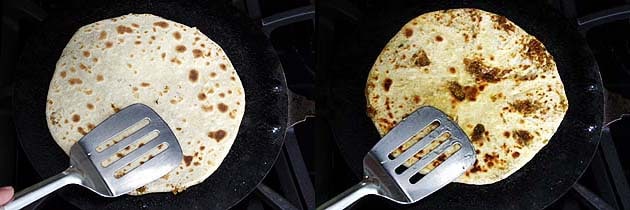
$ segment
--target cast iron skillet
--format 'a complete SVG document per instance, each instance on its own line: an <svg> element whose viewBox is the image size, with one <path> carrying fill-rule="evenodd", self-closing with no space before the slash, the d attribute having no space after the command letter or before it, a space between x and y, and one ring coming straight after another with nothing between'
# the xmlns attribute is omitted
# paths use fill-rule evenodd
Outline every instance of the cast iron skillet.
<svg viewBox="0 0 630 210"><path fill-rule="evenodd" d="M339 41L344 46L338 46L335 65L329 74L330 78L329 104L331 112L329 117L335 139L345 160L357 175L362 175L362 158L380 138L374 126L366 114L365 85L370 68L383 47L404 24L422 13L449 8L476 8L502 15L506 17L542 41L555 60L569 101L569 109L558 130L549 142L529 163L509 177L494 184L478 186L453 183L413 205L393 206L408 209L542 209L563 195L573 185L590 163L598 144L603 117L603 89L597 65L585 42L574 28L552 10L543 5L527 1L421 1L414 0L397 2L385 1L390 5L380 5L376 2L362 10L365 18L361 20L356 33L347 35L346 40Z"/></svg>
<svg viewBox="0 0 630 210"><path fill-rule="evenodd" d="M124 196L116 198L104 198L80 187L70 186L59 191L60 195L71 203L83 209L228 209L252 191L270 170L280 151L287 123L287 93L286 82L277 56L261 31L245 17L229 6L213 3L172 2L160 0L152 1L127 1L108 5L102 8L83 11L62 11L51 14L27 40L19 66L18 80L14 90L14 108L15 122L22 147L36 170L43 177L49 177L65 169L68 165L68 158L52 139L47 128L45 117L45 105L48 85L53 73L55 64L67 42L79 27L103 19L133 13L151 13L198 29L220 45L228 55L239 75L245 89L246 99L245 113L235 142L227 156L216 172L203 182L188 189L180 194L160 193L137 196Z"/></svg>

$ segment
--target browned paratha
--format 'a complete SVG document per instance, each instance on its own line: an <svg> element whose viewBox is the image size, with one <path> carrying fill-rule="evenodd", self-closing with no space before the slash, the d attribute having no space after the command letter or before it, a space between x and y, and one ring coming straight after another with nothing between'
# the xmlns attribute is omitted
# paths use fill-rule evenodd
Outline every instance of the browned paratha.
<svg viewBox="0 0 630 210"><path fill-rule="evenodd" d="M430 105L442 110L458 123L470 137L476 149L478 162L456 181L471 184L489 184L504 179L527 163L549 141L561 122L568 107L567 99L553 58L541 42L504 17L477 9L453 9L423 14L407 23L386 45L372 67L367 83L366 92L368 114L382 136L406 116L421 106ZM395 156L410 146L415 142L409 142L400 147ZM418 159L414 158L406 162L408 166ZM425 173L434 166L429 166L421 172Z"/></svg>

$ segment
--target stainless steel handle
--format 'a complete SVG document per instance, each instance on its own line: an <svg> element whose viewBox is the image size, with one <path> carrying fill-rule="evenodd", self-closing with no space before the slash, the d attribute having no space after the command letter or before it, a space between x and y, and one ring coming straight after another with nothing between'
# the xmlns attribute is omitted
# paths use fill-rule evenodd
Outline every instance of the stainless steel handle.
<svg viewBox="0 0 630 210"><path fill-rule="evenodd" d="M608 91L604 88L604 126L606 127L610 126L614 122L626 117L630 117L630 106L626 106L630 104L630 99L623 98L623 96L613 92Z"/></svg>
<svg viewBox="0 0 630 210"><path fill-rule="evenodd" d="M289 102L288 109L288 127L292 127L297 124L306 120L307 117L311 117L315 116L315 102L305 97L290 90L288 90L288 98Z"/></svg>
<svg viewBox="0 0 630 210"><path fill-rule="evenodd" d="M19 192L15 195L15 199L2 207L5 210L15 210L20 209L66 185L71 184L82 184L82 178L78 171L72 167L71 167L66 170L56 175L38 183L23 190Z"/></svg>
<svg viewBox="0 0 630 210"><path fill-rule="evenodd" d="M359 199L367 195L378 194L378 186L374 183L364 180L357 184L323 204L316 209L321 210L339 210L344 209Z"/></svg>

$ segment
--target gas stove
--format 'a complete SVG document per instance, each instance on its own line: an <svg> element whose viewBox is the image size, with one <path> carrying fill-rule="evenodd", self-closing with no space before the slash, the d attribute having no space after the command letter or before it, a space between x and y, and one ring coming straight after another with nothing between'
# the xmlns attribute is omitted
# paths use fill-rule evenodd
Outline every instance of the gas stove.
<svg viewBox="0 0 630 210"><path fill-rule="evenodd" d="M0 138L0 172L0 186L11 185L18 190L36 183L41 180L27 159L17 139L11 116L11 103L13 78L16 62L23 43L23 35L34 29L29 26L46 18L50 10L70 10L101 5L107 1L25 1L12 0L3 2L2 49L0 85ZM243 0L227 2L252 19L255 23L259 23L262 30L271 42L281 61L292 96L304 104L312 104L314 92L314 7L309 1L291 0L283 1ZM313 131L314 124L310 118L289 128L288 128L284 146L274 167L259 186L248 196L242 199L233 209L313 209L315 204L314 189L311 179L313 175L306 167L312 167L312 159L307 159L303 156L312 156L313 151L307 148L313 148ZM31 205L26 209L77 209L57 195L52 194Z"/></svg>
<svg viewBox="0 0 630 210"><path fill-rule="evenodd" d="M630 189L628 183L630 169L628 153L622 151L626 148L630 121L630 110L630 2L609 0L599 1L564 0L551 0L546 2L574 24L586 39L598 62L606 93L606 119L607 125L603 130L599 148L589 168L569 192L545 209L563 210L574 209L630 209ZM345 33L351 33L358 28L362 18L370 15L362 12L378 3L367 0L345 0L343 1L321 1L317 8L318 16L317 35L318 45L317 52L318 78L326 77L331 66L333 50ZM316 197L320 200L324 200L342 192L360 181L349 168L336 145L330 122L325 118L317 130L322 139L318 141L318 158L316 184ZM392 208L386 200L366 198L354 204L350 209L387 209ZM329 107L319 106L318 113L326 113L335 107ZM318 104L326 104L324 100L317 100ZM325 78L319 82L326 83Z"/></svg>

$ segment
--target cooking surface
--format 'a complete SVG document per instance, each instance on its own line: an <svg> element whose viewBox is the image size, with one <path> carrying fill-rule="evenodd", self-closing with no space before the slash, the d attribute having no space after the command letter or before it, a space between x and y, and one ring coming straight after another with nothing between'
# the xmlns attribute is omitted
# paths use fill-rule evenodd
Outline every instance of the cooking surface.
<svg viewBox="0 0 630 210"><path fill-rule="evenodd" d="M361 13L364 11L370 11L368 8L377 9L373 11L380 11L389 6L384 5L380 5L376 2L364 1L354 1L350 4L338 4L330 2L323 3L323 6L317 11L321 14L336 14L334 15L320 15L327 18L325 23L336 23L333 25L322 25L318 38L327 42L321 42L324 46L320 46L319 54L329 54L345 56L351 58L354 52L350 50L339 51L340 48L335 48L335 46L342 46L349 42L342 37L351 37L350 40L357 36L347 36L347 34L355 34L359 27L362 18L379 17L383 17L387 18L389 16L377 12L371 13ZM333 103L334 100L326 96L338 94L341 91L351 91L341 85L350 83L353 84L353 90L357 92L362 91L362 86L355 86L354 82L363 84L362 77L359 73L355 79L346 79L340 82L332 78L344 74L342 68L338 68L330 71L322 71L318 72L318 78L323 78L321 81L328 87L334 87L329 90L325 91L331 94L323 95L324 100L318 100L319 104L324 104L324 106L318 106L321 110L317 113L323 113L326 117L331 116L331 113L344 112L343 109L350 110L354 113L355 111L345 106ZM357 176L360 172L356 164L356 160L351 161L352 165L348 166L345 158L337 159L333 157L330 161L333 166L330 173L317 173L322 174L321 180L336 180L337 170L348 169L338 165L344 164L346 167L350 167L352 172ZM324 184L324 190L318 191L318 198L322 197L327 198L336 193L328 193L333 189L337 189L337 193L349 186L346 181L335 182L325 185L327 181L319 181ZM328 118L327 125L332 130L328 137L332 140L347 141L349 135L335 136L335 124L338 124L339 118ZM373 206L391 207L390 203L384 202L382 199L374 198L367 201L358 203L357 206ZM325 57L317 62L322 65L321 69L329 69L340 61L334 61L334 57ZM341 154L347 153L358 149L363 150L362 146L357 145L359 141L341 148ZM347 98L341 101L352 103L353 100L361 100L359 95L358 97ZM350 61L346 68L351 68L357 64ZM519 196L515 196L512 201L523 200ZM372 37L380 35L378 31L373 34L367 35ZM363 117L364 113L358 113L353 117ZM353 124L363 124L362 120L356 120ZM330 84L331 81L340 83ZM566 195L571 195L572 190ZM386 27L386 23L380 24ZM543 33L538 30L538 34ZM351 73L356 75L356 71ZM356 133L352 133L355 135L360 136ZM363 126L354 126L358 128ZM549 185L551 190L553 186ZM554 204L555 207L549 207L554 208L558 206ZM368 48L364 50L372 50ZM335 87L343 87L336 89ZM365 137L370 135L362 135ZM323 186L318 184L318 187ZM434 202L429 205L434 205ZM600 170L599 172L605 173ZM524 20L519 21L524 22Z"/></svg>
<svg viewBox="0 0 630 210"><path fill-rule="evenodd" d="M285 0L277 1L255 0L236 0L234 5L254 20L266 20L270 23L276 23L284 17L290 20L299 20L278 28L270 34L270 39L281 61L289 88L311 99L317 97L318 117L312 118L288 131L281 154L274 166L261 185L232 209L314 209L316 197L319 204L357 182L358 178L341 156L330 129L330 121L324 117L332 110L324 105L328 102L323 96L328 90L315 88L326 83L325 79L330 73L324 69L330 67L334 48L339 42L338 35L354 31L358 19L368 14L361 14L361 9L375 4L370 0L317 1L316 32L313 27L312 5L306 0ZM41 177L36 173L17 142L11 105L16 62L19 50L24 44L24 35L36 30L30 26L45 18L51 10L74 10L85 3L75 1L37 0L26 1L16 0L3 1L2 37L0 63L0 172L0 186L12 185L20 189L40 181ZM549 0L550 4L575 24L579 18L583 23L598 23L589 30L584 31L584 35L599 65L604 87L610 92L606 106L616 114L611 114L612 119L620 113L630 113L630 25L627 15L615 21L603 22L591 15L608 16L628 11L627 1L616 0L589 1L585 0ZM630 207L630 191L626 178L630 176L630 156L622 150L628 147L626 140L630 138L627 131L630 127L630 118L625 118L612 124L608 130L604 129L599 148L588 169L577 183L584 187L576 186L546 209L596 209L590 204L599 199L608 205L621 209ZM54 193L28 209L76 209ZM392 205L384 199L369 197L354 205L351 209L389 209ZM284 14L276 18L266 19L277 14ZM98 4L104 1L91 1L90 4Z"/></svg>
<svg viewBox="0 0 630 210"><path fill-rule="evenodd" d="M245 158L251 160L255 162L259 162L260 165L266 167L270 167L277 156L275 152L267 150L266 152L261 150L254 153L259 154L256 159L254 155L231 151L231 155L239 159ZM245 167L241 170L246 170L244 171L248 173L243 173L239 175L231 176L230 180L234 182L233 184L212 184L218 186L213 188L215 189L220 188L221 185L227 188L233 189L234 192L241 191L240 186L246 186L245 182L242 183L239 181L240 177L248 176L256 173L247 172L248 170L254 169L250 167ZM284 134L284 128L280 128L280 129L268 127L263 123L267 120L263 119L250 119L243 121L248 121L251 123L255 123L258 125L254 131L254 132L258 132L279 131L270 133L275 136L280 136L281 138ZM284 78L276 80L274 80L271 82L268 81L264 83L257 83L257 85L264 85L259 88L248 92L248 96L252 97L256 95L258 91L265 91L268 89L273 89L273 87L266 87L269 86L278 85L283 83ZM48 13L53 14L60 11L71 10L75 6L79 6L68 3L70 5L59 5L54 2L41 3L48 9L56 11ZM292 30L301 32L307 34L303 37L306 39L306 45L308 48L308 39L312 37L308 37L308 30L309 28L307 23L306 27L302 26L294 27L291 28L287 27L286 28L280 27L271 36L282 36L280 30ZM276 109L281 109L285 106L282 102L277 105L269 105L262 109L256 108L257 111L261 111L266 113L266 115L259 115L265 118L275 118L274 111ZM269 144L264 141L265 135L257 134L258 138L247 138L246 141L259 142L260 145L252 144L250 149L262 149L268 147L268 146L262 144ZM271 192L264 191L262 196L255 194L251 194L255 197L259 197L257 203L260 204L264 200L270 197L269 193L275 193L273 190L277 190L280 188L275 185ZM33 176L33 179L28 181L23 184L17 184L13 183L12 185L15 185L17 189L21 189L28 185L33 184L35 181L40 179L39 176ZM278 66L274 63L260 63L256 64L250 63L249 66L254 67L265 70L269 66L273 65ZM19 160L17 161L17 165L22 166L26 166L27 162L22 155L21 147L17 149L20 153ZM266 75L252 75L252 80L257 79L275 76L273 71L268 71ZM240 199L243 197L237 196L231 196L233 197L228 199L212 198L208 197L205 201L207 202L211 202L214 200L225 200ZM60 198L54 198L49 201L54 205L67 205ZM305 3L296 2L292 2L295 3L288 8L300 6L309 6ZM248 107L252 108L256 107L256 101L249 99ZM272 94L286 94L284 88L281 88ZM247 54L241 54L236 57L245 58L251 58L254 56ZM288 42L284 48L288 48L295 47L296 43ZM273 14L279 11L273 11L266 9L264 15L269 15ZM24 173L18 169L17 173L19 173L14 177L22 177ZM247 45L251 48L247 48L256 52L257 46ZM262 10L262 8L252 6L248 9L253 10ZM252 71L252 73L257 71L254 69L247 70L248 76ZM160 3L158 2L152 2L157 8ZM246 151L242 149L237 149L233 147L233 150L238 151ZM17 181L27 180L26 179L20 178L16 178ZM273 97L269 96L266 100L273 100ZM23 88L26 89L31 89L29 91L38 91L31 88ZM232 25L234 26L228 26L237 29L240 27ZM36 92L32 92L32 96L37 96ZM18 106L20 109L28 107L26 106ZM272 157L269 160L261 161L260 160L268 159L268 156ZM149 207L153 204L147 204L149 205L144 205L144 207ZM239 22L232 21L230 24L235 24ZM266 173L266 171L262 171L265 173L258 175L264 176ZM304 90L308 91L308 87L303 87ZM225 32L225 35L220 36L231 36ZM25 84L23 83L18 83L17 87L18 86ZM282 141L277 141L280 146L282 143ZM280 12L287 8L280 8ZM253 42L258 44L259 43L264 44L264 42ZM225 192L230 192L231 190L226 189ZM307 50L305 57L309 55ZM247 189L244 193L250 193ZM222 194L214 194L211 197ZM26 29L29 25L28 24L24 26ZM41 202L46 202L50 200L44 200ZM247 79L242 77L242 81ZM83 200L86 202L91 202L88 200ZM190 202L188 204L194 204L196 203ZM247 11L244 11L244 14L247 14ZM247 43L245 42L237 42L238 43ZM147 197L155 197L153 196L144 196ZM22 75L24 73L16 73ZM194 194L193 191L188 192ZM292 23L287 23L288 26ZM68 189L64 189L65 191L70 190ZM303 62L305 66L307 63ZM221 203L219 202L212 202L215 203ZM227 208L225 207L218 207L221 208ZM21 99L29 100L25 98ZM269 145L275 145L274 143ZM55 58L49 58L52 59L57 59ZM30 87L28 86L22 86L25 87ZM214 176L217 177L222 177L220 176ZM188 17L193 17L192 15ZM298 20L294 22L299 22ZM312 31L312 26L310 28ZM28 33L27 31L23 33ZM235 56L234 54L230 56ZM246 68L241 68L241 70ZM22 104L21 102L17 104ZM211 187L207 189L212 189ZM263 191L262 189L258 191ZM273 206L272 204L268 206ZM300 71L301 69L296 70ZM312 186L309 187L312 189Z"/></svg>

